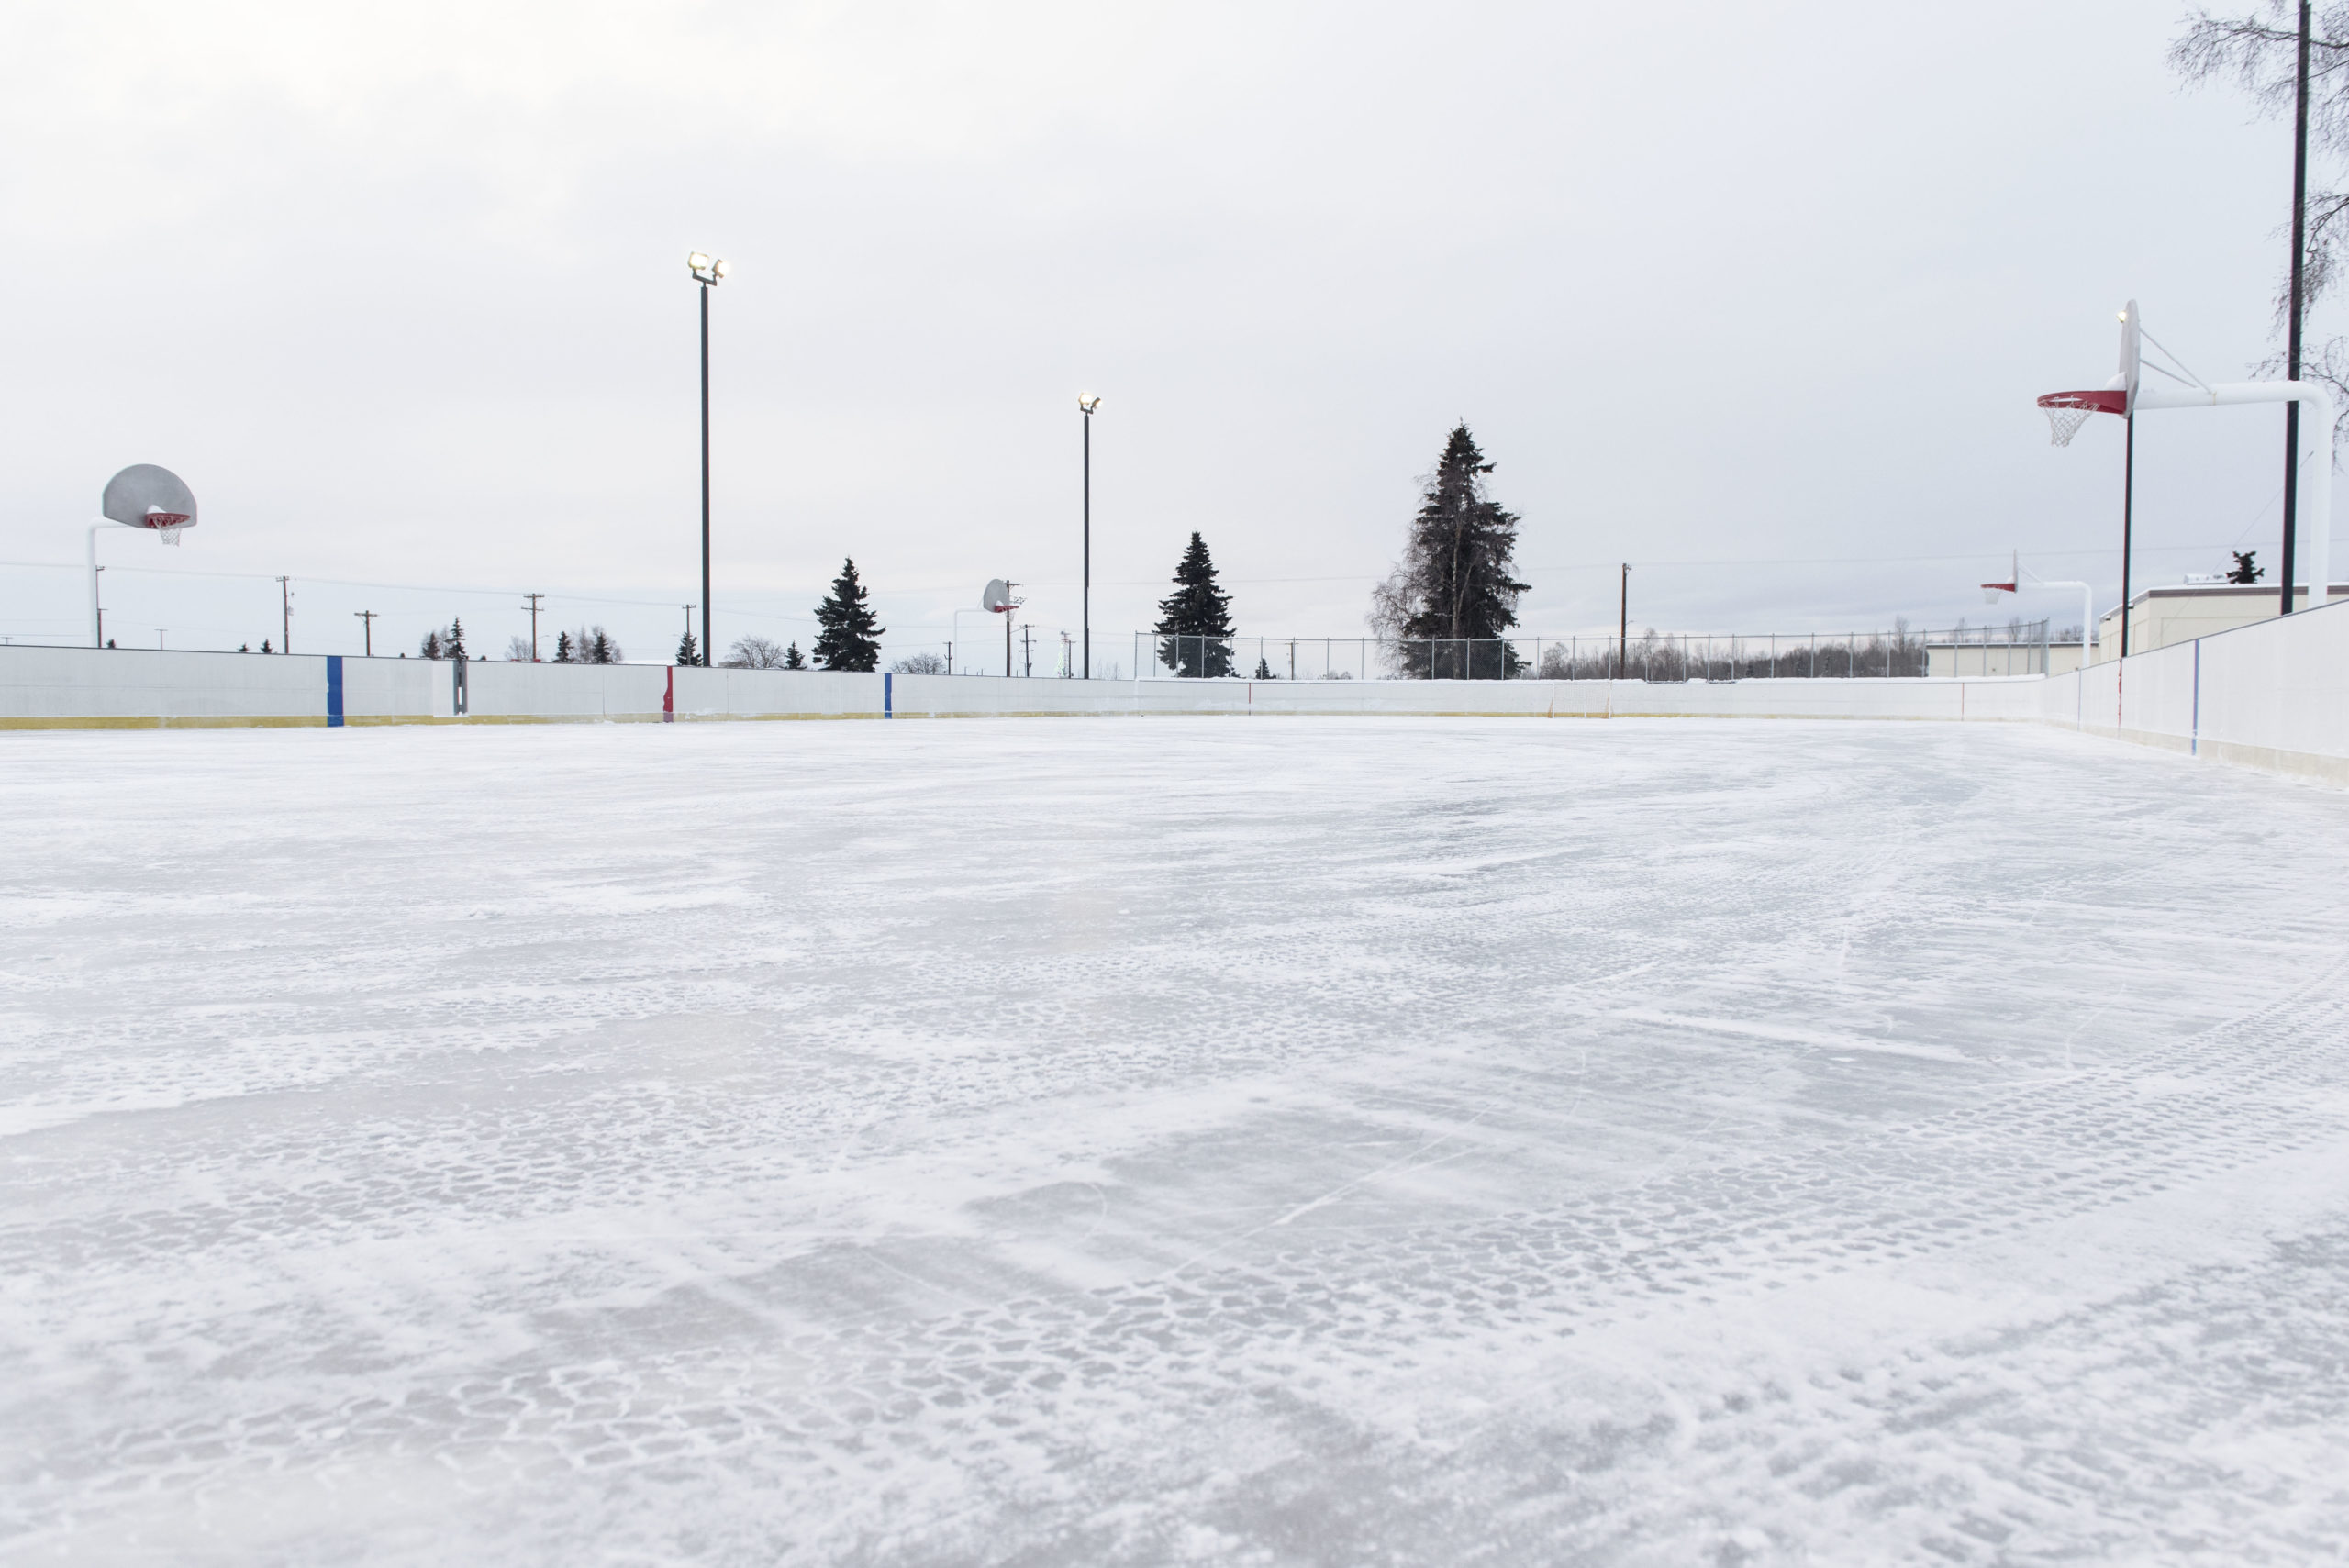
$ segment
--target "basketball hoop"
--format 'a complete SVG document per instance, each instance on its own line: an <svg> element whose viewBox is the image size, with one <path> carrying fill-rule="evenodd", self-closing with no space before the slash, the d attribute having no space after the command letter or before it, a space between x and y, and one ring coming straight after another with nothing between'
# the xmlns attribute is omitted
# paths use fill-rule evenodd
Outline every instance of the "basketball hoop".
<svg viewBox="0 0 2349 1568"><path fill-rule="evenodd" d="M2079 430L2095 413L2125 414L2128 398L2124 390L2095 391L2083 390L2048 394L2036 399L2038 407L2049 417L2052 445L2066 448Z"/></svg>
<svg viewBox="0 0 2349 1568"><path fill-rule="evenodd" d="M2010 575L2009 581L1985 583L1980 585L1984 592L1984 603L1996 604L2002 595L2018 593L2020 581L2019 552L2016 552L2010 564Z"/></svg>
<svg viewBox="0 0 2349 1568"><path fill-rule="evenodd" d="M150 464L137 464L119 472L107 483L101 502L101 513L108 521L153 532L167 545L177 545L181 530L197 522L196 500L184 483L168 470Z"/></svg>

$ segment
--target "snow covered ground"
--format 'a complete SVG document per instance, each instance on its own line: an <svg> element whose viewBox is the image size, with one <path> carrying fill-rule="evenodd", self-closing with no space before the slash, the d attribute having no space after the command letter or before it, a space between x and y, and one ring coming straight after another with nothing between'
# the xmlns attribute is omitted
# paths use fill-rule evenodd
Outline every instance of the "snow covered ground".
<svg viewBox="0 0 2349 1568"><path fill-rule="evenodd" d="M2349 797L2046 729L1906 724L1147 719L1 736L0 1558L11 1562L855 1564L2322 1562L2349 1541Z"/></svg>

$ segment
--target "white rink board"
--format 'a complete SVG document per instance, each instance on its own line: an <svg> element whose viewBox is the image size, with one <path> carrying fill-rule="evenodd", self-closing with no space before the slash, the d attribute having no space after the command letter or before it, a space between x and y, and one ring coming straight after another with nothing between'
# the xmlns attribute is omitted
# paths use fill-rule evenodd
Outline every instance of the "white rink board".
<svg viewBox="0 0 2349 1568"><path fill-rule="evenodd" d="M2349 796L2041 726L1278 718L927 724L504 725L10 735L1 780L9 1005L0 1015L0 1561L148 1563L842 1563L2310 1561L2347 1537L2349 995L2338 933Z"/></svg>

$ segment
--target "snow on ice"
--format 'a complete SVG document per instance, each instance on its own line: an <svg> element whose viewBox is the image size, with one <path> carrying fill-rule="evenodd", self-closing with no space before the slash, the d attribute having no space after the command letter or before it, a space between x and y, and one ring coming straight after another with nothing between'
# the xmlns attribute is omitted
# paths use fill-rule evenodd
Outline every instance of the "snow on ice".
<svg viewBox="0 0 2349 1568"><path fill-rule="evenodd" d="M2309 1562L2349 1540L2349 985L2342 920L2349 800L2317 788L2038 728L1867 724L1146 719L6 736L0 1307L0 1559L30 1562L1488 1563Z"/></svg>

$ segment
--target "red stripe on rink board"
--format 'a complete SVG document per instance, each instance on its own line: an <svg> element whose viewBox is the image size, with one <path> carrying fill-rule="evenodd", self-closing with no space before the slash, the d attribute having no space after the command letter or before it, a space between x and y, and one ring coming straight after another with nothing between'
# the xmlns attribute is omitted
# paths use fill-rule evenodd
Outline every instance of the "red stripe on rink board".
<svg viewBox="0 0 2349 1568"><path fill-rule="evenodd" d="M664 722L674 722L674 666L666 671L662 711Z"/></svg>

